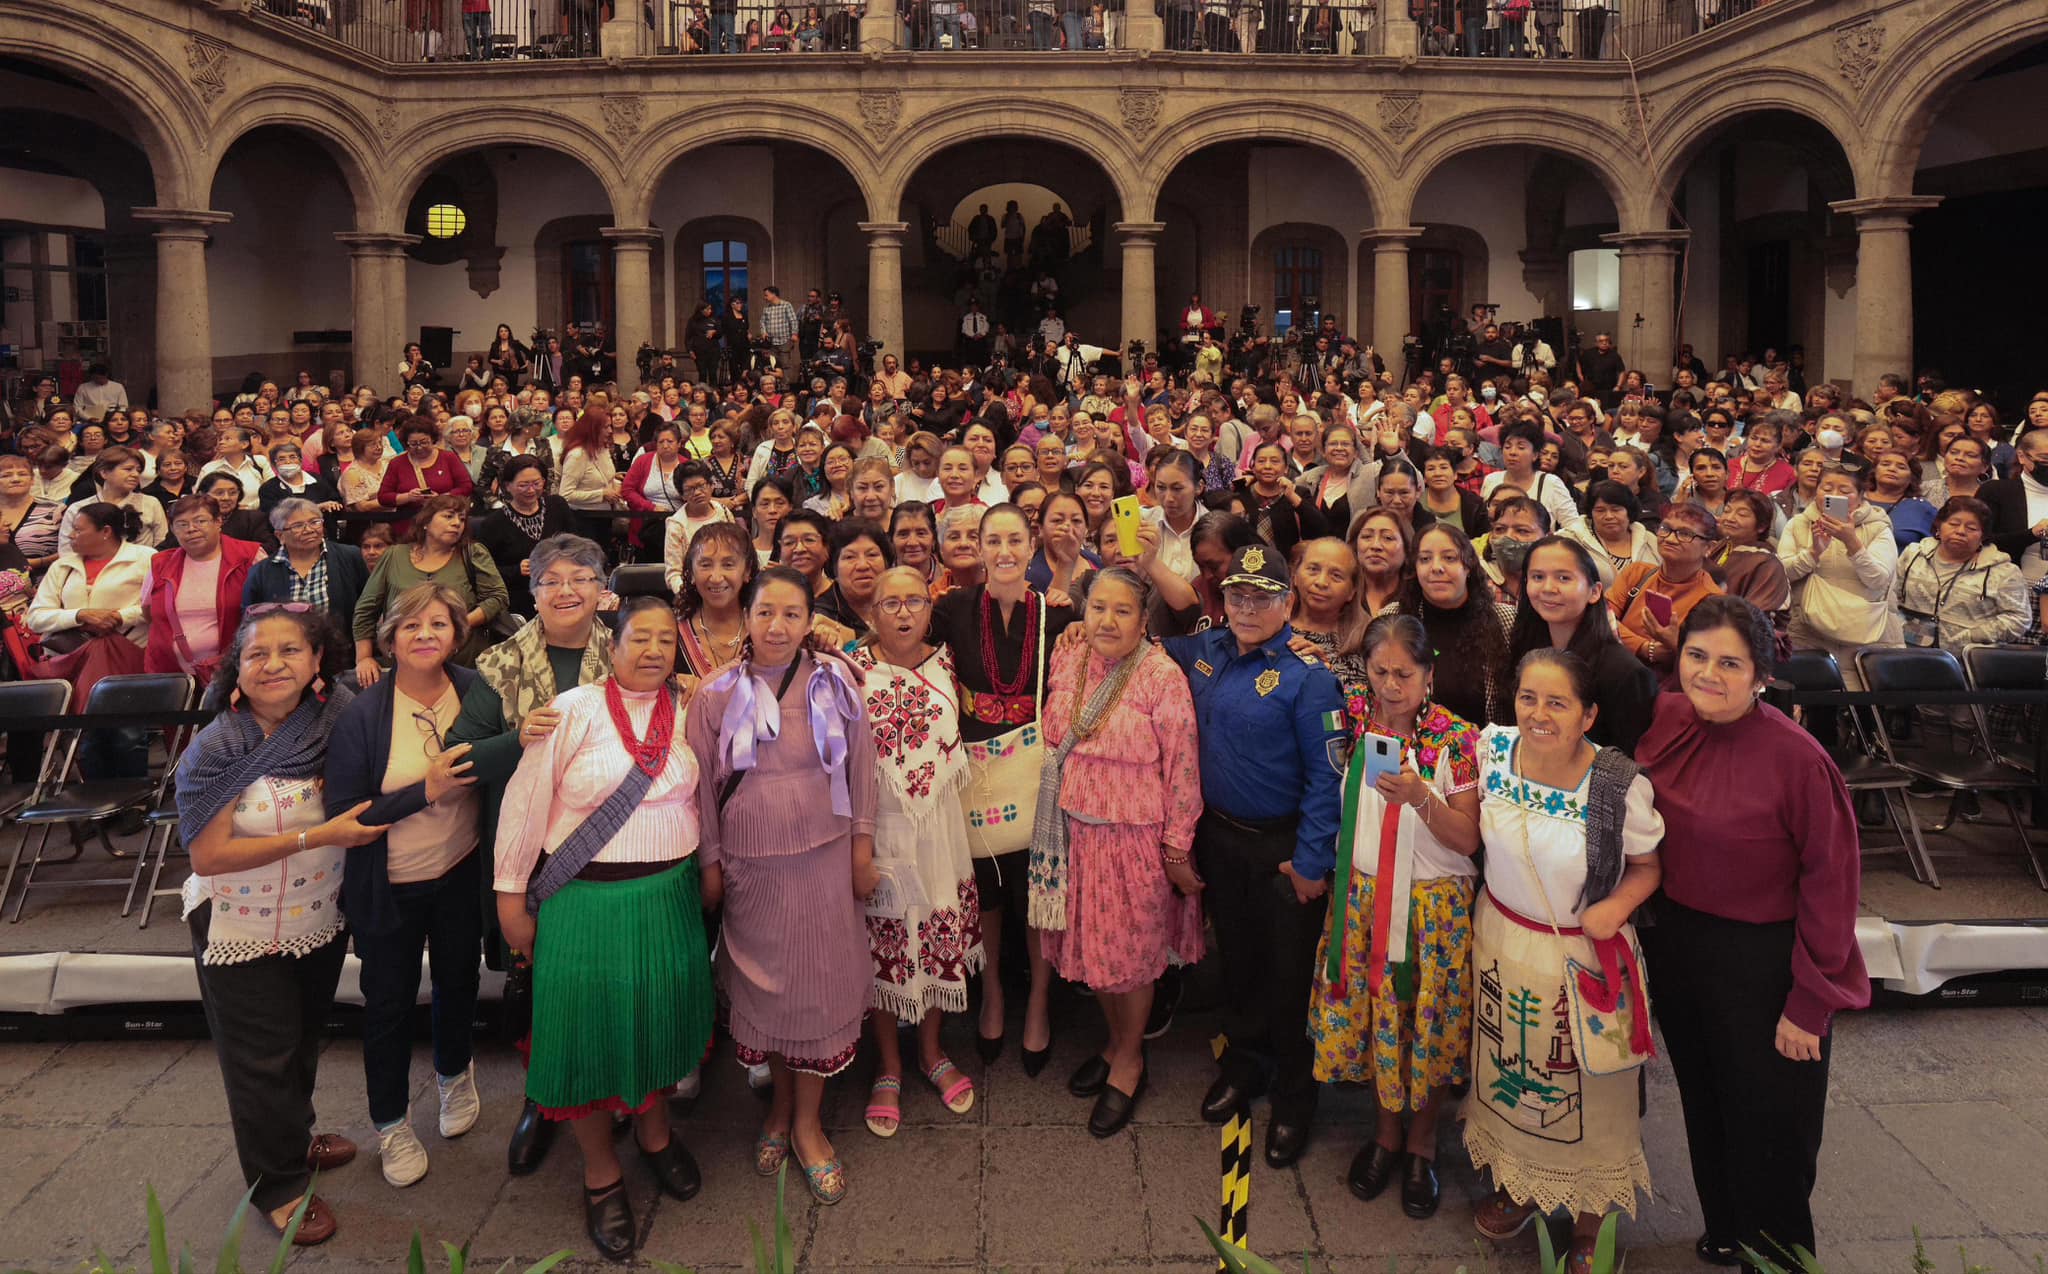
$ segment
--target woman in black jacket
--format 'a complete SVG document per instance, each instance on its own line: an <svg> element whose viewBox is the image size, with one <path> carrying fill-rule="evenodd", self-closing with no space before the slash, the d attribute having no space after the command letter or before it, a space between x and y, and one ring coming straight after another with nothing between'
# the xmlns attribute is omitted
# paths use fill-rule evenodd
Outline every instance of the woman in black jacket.
<svg viewBox="0 0 2048 1274"><path fill-rule="evenodd" d="M504 379L508 387L516 388L528 365L530 352L527 347L517 340L508 324L499 324L487 357L488 363L493 374Z"/></svg>
<svg viewBox="0 0 2048 1274"><path fill-rule="evenodd" d="M750 326L745 302L741 297L730 298L726 312L720 319L720 332L724 345L722 368L723 378L721 383L729 387L736 382L751 365L751 345Z"/></svg>
<svg viewBox="0 0 2048 1274"><path fill-rule="evenodd" d="M1656 675L1617 640L1603 594L1597 564L1586 546L1566 536L1552 535L1533 543L1525 560L1522 592L1509 638L1509 668L1515 668L1530 650L1549 647L1566 650L1584 660L1593 673L1595 721L1586 733L1598 746L1612 746L1632 755L1651 720L1658 691Z"/></svg>
<svg viewBox="0 0 2048 1274"><path fill-rule="evenodd" d="M526 619L535 615L529 558L539 541L573 528L575 515L561 497L547 493L548 472L538 457L530 455L511 456L497 477L505 503L487 514L476 532L476 542L487 550L505 583L509 597L508 610Z"/></svg>
<svg viewBox="0 0 2048 1274"><path fill-rule="evenodd" d="M700 302L686 326L685 343L689 354L695 365L697 382L713 384L719 383L721 322L712 303L706 300Z"/></svg>

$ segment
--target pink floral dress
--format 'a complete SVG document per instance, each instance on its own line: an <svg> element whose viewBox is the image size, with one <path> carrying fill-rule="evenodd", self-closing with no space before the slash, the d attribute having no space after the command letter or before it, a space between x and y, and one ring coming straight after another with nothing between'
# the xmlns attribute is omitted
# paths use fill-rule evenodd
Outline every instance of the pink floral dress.
<svg viewBox="0 0 2048 1274"><path fill-rule="evenodd" d="M1161 852L1187 853L1202 809L1196 719L1187 680L1164 650L1148 645L1123 694L1095 735L1076 746L1065 762L1060 800L1070 824L1066 930L1040 932L1044 954L1061 974L1101 992L1124 993L1153 982L1170 964L1195 963L1203 953L1199 899L1179 895L1166 875ZM1044 711L1046 744L1054 748L1066 737L1076 711L1076 687L1085 669L1089 695L1112 665L1083 646L1059 651L1054 657Z"/></svg>
<svg viewBox="0 0 2048 1274"><path fill-rule="evenodd" d="M866 923L875 970L870 1007L913 1023L931 1009L958 1013L967 1009L967 980L983 963L979 902L959 795L967 781L967 760L959 729L959 692L949 651L942 646L915 669L888 663L872 646L861 647L852 657L863 678L863 694L876 745L880 783L875 854L886 880L869 904Z"/></svg>

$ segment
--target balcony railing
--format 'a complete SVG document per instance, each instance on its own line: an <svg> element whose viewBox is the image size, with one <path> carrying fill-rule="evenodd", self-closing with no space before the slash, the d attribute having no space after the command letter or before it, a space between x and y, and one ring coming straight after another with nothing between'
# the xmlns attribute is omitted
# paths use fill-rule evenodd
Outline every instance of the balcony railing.
<svg viewBox="0 0 2048 1274"><path fill-rule="evenodd" d="M386 61L406 63L591 58L607 54L771 54L863 51L863 0L794 4L762 0L492 0L488 13L464 14L463 0L256 0L258 11ZM1390 26L1413 24L1414 46L1421 56L1582 61L1644 56L1753 11L1765 0L1247 0L1155 0L1165 51L1352 56L1384 54ZM911 51L1088 52L1132 47L1122 1L1111 12L1101 0L897 0L893 37L871 45ZM610 48L604 34L615 13L638 21L614 23ZM623 30L628 48L615 43Z"/></svg>

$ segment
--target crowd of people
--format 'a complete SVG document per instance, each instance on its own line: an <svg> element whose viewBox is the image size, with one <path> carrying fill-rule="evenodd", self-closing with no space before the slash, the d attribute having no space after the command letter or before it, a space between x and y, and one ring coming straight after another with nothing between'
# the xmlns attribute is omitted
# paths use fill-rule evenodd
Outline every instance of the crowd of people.
<svg viewBox="0 0 2048 1274"><path fill-rule="evenodd" d="M1630 370L1601 335L1567 366L1517 371L1491 328L1471 359L1411 378L1298 358L1246 365L952 368L889 358L870 383L658 368L636 389L571 373L544 385L503 327L483 383L444 393L422 375L391 396L264 381L183 417L38 399L0 454L0 592L20 673L92 680L141 668L191 673L219 712L176 761L187 917L244 1173L273 1221L356 1147L313 1127L318 1037L350 941L362 963L365 1093L384 1179L409 1187L430 1169L411 1103L409 1014L428 958L437 1136L463 1136L480 1115L470 1025L484 961L531 986L525 1099L507 1151L510 1172L532 1172L564 1124L577 1146L589 1240L612 1259L636 1245L615 1122L665 1193L688 1200L702 1180L666 1102L715 1057L736 1058L769 1096L753 1156L761 1174L792 1164L819 1202L838 1203L850 1181L820 1114L826 1085L870 1051L867 1133L903 1135L904 1025L915 1024L915 1077L957 1115L973 1108L977 1079L944 1050L943 1015L970 1014L983 1067L1015 1043L1027 1077L1050 1064L1058 980L1087 987L1103 1019L1067 1082L1095 1136L1116 1135L1148 1093L1148 1041L1170 1029L1186 965L1217 961L1225 1048L1200 1111L1213 1122L1268 1096L1267 1163L1301 1157L1326 1083L1371 1085L1380 1113L1348 1176L1361 1200L1394 1190L1411 1218L1437 1211L1441 1116L1494 1186L1473 1222L1497 1240L1560 1208L1575 1217L1571 1269L1588 1269L1600 1220L1649 1190L1639 1069L1662 1042L1676 1074L1709 1263L1814 1241L1811 1212L1834 1014L1863 1005L1857 816L1827 751L1760 697L1783 651L1861 648L2041 639L2048 586L2048 393L2012 421L1972 394L1888 378L1863 402L1775 357ZM99 764L144 772L147 738L93 731ZM660 562L665 591L614 594L609 572L623 559ZM316 1197L297 1239L317 1243L338 1221Z"/></svg>

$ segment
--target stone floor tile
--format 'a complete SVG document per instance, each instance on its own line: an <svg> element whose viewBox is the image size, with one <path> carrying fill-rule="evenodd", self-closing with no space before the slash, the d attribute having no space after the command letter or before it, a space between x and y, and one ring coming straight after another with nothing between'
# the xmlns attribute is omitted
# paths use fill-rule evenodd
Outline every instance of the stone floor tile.
<svg viewBox="0 0 2048 1274"><path fill-rule="evenodd" d="M1220 1129L1204 1125L1195 1127L1169 1126L1141 1128L1134 1134L1138 1143L1144 1213L1149 1232L1149 1251L1157 1261L1196 1256L1211 1251L1196 1222L1197 1218L1213 1227L1219 1223L1221 1196ZM1247 1227L1254 1251L1297 1270L1300 1254L1319 1247L1297 1171L1267 1169L1255 1144Z"/></svg>
<svg viewBox="0 0 2048 1274"><path fill-rule="evenodd" d="M1958 1197L1991 1234L2032 1212L2048 1227L2048 1191L2040 1175L2041 1165L2048 1162L2048 1137L1998 1101L1892 1104L1870 1108L1873 1118Z"/></svg>
<svg viewBox="0 0 2048 1274"><path fill-rule="evenodd" d="M18 1083L0 1101L0 1121L20 1125L77 1123L100 1128L195 1046L189 1041L134 1041L119 1040L71 1043Z"/></svg>
<svg viewBox="0 0 2048 1274"><path fill-rule="evenodd" d="M16 1249L38 1269L68 1268L91 1256L96 1245L117 1262L146 1240L146 1195L152 1185L167 1211L217 1166L230 1147L210 1131L168 1128L112 1128L100 1132L70 1156L32 1193L0 1219L0 1247ZM11 1131L3 1136L9 1146L19 1134Z"/></svg>
<svg viewBox="0 0 2048 1274"><path fill-rule="evenodd" d="M1128 1135L1100 1141L1076 1130L990 1126L984 1138L983 1255L987 1267L1051 1261L1091 1266L1099 1262L1146 1257L1142 1225L1134 1223L1142 1206L1135 1141Z"/></svg>
<svg viewBox="0 0 2048 1274"><path fill-rule="evenodd" d="M1814 1204L1818 1242L1826 1246L1860 1241L1910 1237L1915 1227L1930 1235L1972 1235L1980 1232L1980 1224L1953 1191L1917 1160L1863 1107L1834 1105L1828 1112Z"/></svg>
<svg viewBox="0 0 2048 1274"><path fill-rule="evenodd" d="M0 1220L4 1218L59 1171L66 1161L94 1138L94 1131L83 1127L58 1127L10 1129L0 1134L0 1146L4 1146L4 1170L0 1172ZM15 1251L14 1237L0 1221L0 1260L29 1253Z"/></svg>
<svg viewBox="0 0 2048 1274"><path fill-rule="evenodd" d="M817 1209L808 1262L811 1268L875 1267L892 1270L977 1257L980 1244L981 1128L948 1129L907 1126L885 1141L863 1131L834 1138L849 1178L849 1193L837 1206ZM792 1173L790 1190L799 1191L802 1181Z"/></svg>
<svg viewBox="0 0 2048 1274"><path fill-rule="evenodd" d="M119 1113L120 1122L132 1125L195 1126L226 1126L230 1118L217 1055L212 1042L203 1040L183 1053L174 1064L145 1088Z"/></svg>
<svg viewBox="0 0 2048 1274"><path fill-rule="evenodd" d="M1846 1014L1839 1020L1830 1061L1832 1088L1867 1104L2039 1096L2039 1071L2048 1050L2048 1009L2003 1007Z"/></svg>

